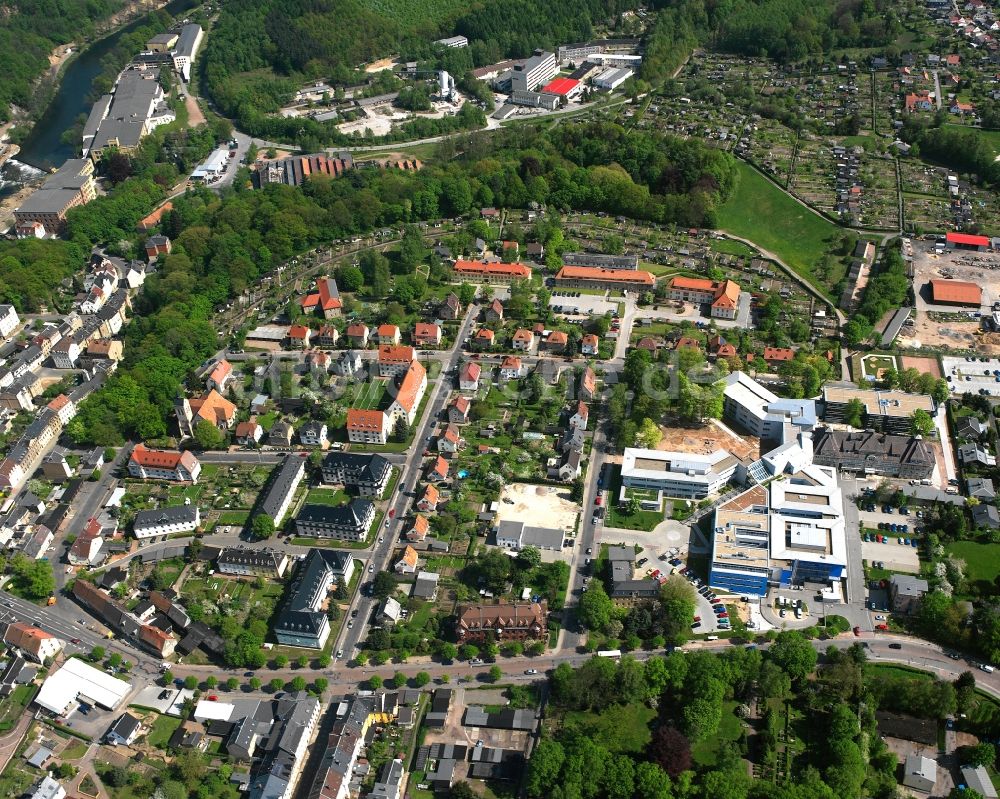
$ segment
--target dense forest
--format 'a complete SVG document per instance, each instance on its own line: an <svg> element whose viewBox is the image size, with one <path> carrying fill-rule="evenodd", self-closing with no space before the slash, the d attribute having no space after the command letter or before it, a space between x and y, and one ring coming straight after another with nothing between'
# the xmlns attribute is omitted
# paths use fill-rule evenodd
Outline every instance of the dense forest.
<svg viewBox="0 0 1000 799"><path fill-rule="evenodd" d="M73 41L79 42L93 32L97 24L122 7L122 0L14 0L4 6L4 12L0 18L0 121L8 121L11 104L33 111L33 87L36 80L49 66L48 56L56 46Z"/></svg>
<svg viewBox="0 0 1000 799"><path fill-rule="evenodd" d="M173 251L148 281L137 303L136 318L128 328L125 365L101 392L87 400L67 432L78 441L112 445L131 435L146 439L164 436L173 400L187 373L218 346L210 320L213 307L240 293L271 269L309 247L383 226L469 214L483 206L525 207L533 200L553 209L593 209L688 226L709 222L714 207L726 197L735 180L731 156L697 142L649 133L631 133L613 124L562 125L548 132L527 126L465 142L465 150L417 173L358 168L337 179L313 178L302 190L275 184L254 192L242 185L221 197L203 188L174 200L175 209L164 217L163 230L173 240ZM163 193L163 165L135 163L136 174L106 196L69 213L67 235L82 252L95 243L111 243L124 255L135 254L118 244ZM426 291L426 280L413 275L395 282L413 289L397 300L419 306Z"/></svg>

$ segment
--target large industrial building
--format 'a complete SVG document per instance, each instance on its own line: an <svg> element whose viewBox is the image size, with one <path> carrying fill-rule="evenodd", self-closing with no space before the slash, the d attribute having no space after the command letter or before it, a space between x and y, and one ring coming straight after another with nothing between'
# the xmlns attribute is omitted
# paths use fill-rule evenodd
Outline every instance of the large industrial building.
<svg viewBox="0 0 1000 799"><path fill-rule="evenodd" d="M28 196L14 212L15 223L18 227L37 222L43 226L46 233L53 234L61 231L65 223L66 214L69 209L92 201L96 196L96 188L93 176L94 170L93 163L86 159L69 159L54 173L49 176L41 187Z"/></svg>
<svg viewBox="0 0 1000 799"><path fill-rule="evenodd" d="M157 71L133 66L125 69L119 76L113 94L102 96L92 109L83 129L82 148L95 163L100 160L105 150L114 149L129 154L134 153L142 139L157 126L175 120L175 114L165 103L163 91L157 79Z"/></svg>
<svg viewBox="0 0 1000 799"><path fill-rule="evenodd" d="M982 289L978 284L962 281L946 279L933 279L929 281L931 302L940 305L952 305L977 308L982 305Z"/></svg>
<svg viewBox="0 0 1000 799"><path fill-rule="evenodd" d="M727 376L724 391L724 413L727 418L734 421L751 434L765 440L790 440L783 430L786 424L790 424L800 431L812 430L817 420L814 400L782 399L739 370Z"/></svg>
<svg viewBox="0 0 1000 799"><path fill-rule="evenodd" d="M108 710L116 710L132 690L132 683L121 680L98 669L77 658L68 658L62 667L49 676L43 684L34 701L37 705L55 715L62 716L79 704L95 705Z"/></svg>

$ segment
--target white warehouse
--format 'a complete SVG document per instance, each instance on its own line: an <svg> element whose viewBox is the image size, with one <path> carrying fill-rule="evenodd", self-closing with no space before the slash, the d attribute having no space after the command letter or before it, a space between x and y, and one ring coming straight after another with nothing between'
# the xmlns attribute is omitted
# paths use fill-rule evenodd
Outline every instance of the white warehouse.
<svg viewBox="0 0 1000 799"><path fill-rule="evenodd" d="M592 80L595 88L612 91L618 88L634 75L633 70L626 68L611 68L602 72Z"/></svg>

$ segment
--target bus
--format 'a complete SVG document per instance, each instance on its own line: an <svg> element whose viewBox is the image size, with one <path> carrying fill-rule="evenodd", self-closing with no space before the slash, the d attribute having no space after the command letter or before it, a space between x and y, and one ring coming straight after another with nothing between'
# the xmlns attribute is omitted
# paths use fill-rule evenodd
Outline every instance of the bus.
<svg viewBox="0 0 1000 799"><path fill-rule="evenodd" d="M617 650L601 650L597 652L597 656L600 657L619 659L621 658L622 654L621 650L615 649Z"/></svg>

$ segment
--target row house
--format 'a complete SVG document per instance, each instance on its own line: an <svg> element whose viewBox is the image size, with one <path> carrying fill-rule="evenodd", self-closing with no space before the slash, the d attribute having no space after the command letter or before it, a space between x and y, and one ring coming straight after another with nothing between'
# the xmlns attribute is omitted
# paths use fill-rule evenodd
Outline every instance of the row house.
<svg viewBox="0 0 1000 799"><path fill-rule="evenodd" d="M534 348L536 341L535 334L530 330L523 328L519 328L514 333L512 339L512 348L517 351L524 352L531 352Z"/></svg>
<svg viewBox="0 0 1000 799"><path fill-rule="evenodd" d="M448 422L455 424L466 424L469 420L469 411L472 403L468 397L458 396L453 401L448 408Z"/></svg>
<svg viewBox="0 0 1000 799"><path fill-rule="evenodd" d="M379 346L384 345L399 346L401 339L401 331L397 325L387 323L380 325L377 329L377 337Z"/></svg>
<svg viewBox="0 0 1000 799"><path fill-rule="evenodd" d="M346 329L346 335L352 347L357 347L364 348L368 346L370 337L370 331L367 325L363 323L350 324Z"/></svg>

